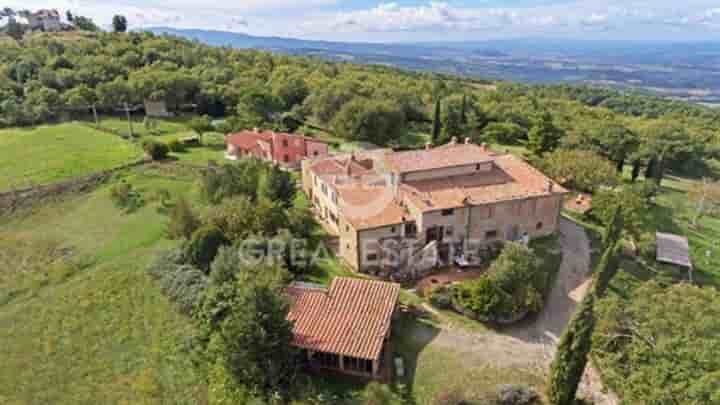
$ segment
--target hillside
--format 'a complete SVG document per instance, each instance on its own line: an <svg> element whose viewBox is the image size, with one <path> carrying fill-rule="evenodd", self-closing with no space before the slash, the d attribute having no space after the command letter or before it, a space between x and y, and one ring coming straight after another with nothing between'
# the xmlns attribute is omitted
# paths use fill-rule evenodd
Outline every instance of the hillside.
<svg viewBox="0 0 720 405"><path fill-rule="evenodd" d="M198 40L206 44L239 48L261 49L297 55L316 56L338 61L350 61L400 67L405 69L462 75L471 78L518 81L528 83L560 83L585 84L628 91L636 91L668 97L699 102L720 104L720 81L715 79L720 58L720 44L716 42L669 43L652 41L603 41L554 39L514 39L458 42L390 43L347 43L305 40L290 38L260 37L231 32L153 27L149 31Z"/></svg>
<svg viewBox="0 0 720 405"><path fill-rule="evenodd" d="M77 33L56 35L36 33L0 50L0 190L67 180L137 160L145 140L161 146L192 135L201 142L172 152L165 160L122 170L97 187L47 199L0 217L0 356L9 365L0 370L0 403L247 403L251 397L282 395L298 404L326 404L391 403L398 398L417 405L436 405L443 397L485 401L509 383L541 393L546 389L547 338L559 336L591 271L592 254L602 251L601 237L608 220L600 214L565 213L580 222L566 235L533 241L531 249L549 275L561 270L554 301L537 317L507 329L486 324L449 310L423 291L408 288L401 291L402 314L393 333L397 353L405 359L407 375L385 388L350 380L297 373L291 382L256 383L275 374L243 375L248 359L231 361L235 353L249 350L234 345L247 303L261 307L248 313L285 321L280 295L290 279L327 284L336 276L357 276L332 254L322 264L290 269L284 261L269 268L237 264L218 251L251 237L284 238L297 235L318 244L328 236L313 219L307 199L294 189L298 176L249 159L223 165L224 134L254 127L293 132L333 142L333 150L349 151L368 144L405 150L466 139L528 160L562 185L596 199L600 213L622 206L624 252L608 298L599 304L603 331L622 327L615 315L622 312L641 321L646 331L667 337L667 351L652 352L625 368L621 360L643 340L598 349L613 390L639 403L650 398L645 386L664 401L682 399L682 389L665 393L666 380L682 388L692 376L697 399L712 392L714 381L692 365L717 347L715 329L701 312L686 326L681 312L713 297L720 282L718 247L720 201L709 187L699 216L696 189L717 184L720 152L720 111L686 103L589 87L497 83L429 72L406 71L394 67L349 63L249 49L229 49L151 33ZM656 231L680 233L690 238L697 297L691 302L668 290L687 281L687 271L655 265L653 238ZM681 303L670 325L643 318L643 305L654 305L633 295L647 285ZM173 117L147 117L144 101L164 102ZM270 358L278 341L248 333ZM675 355L693 373L675 374L664 353ZM681 346L691 338L706 344L697 350ZM697 336L674 334L680 325L699 332ZM704 362L710 376L717 362ZM652 378L655 369L663 369L663 378ZM478 50L491 57L492 47Z"/></svg>

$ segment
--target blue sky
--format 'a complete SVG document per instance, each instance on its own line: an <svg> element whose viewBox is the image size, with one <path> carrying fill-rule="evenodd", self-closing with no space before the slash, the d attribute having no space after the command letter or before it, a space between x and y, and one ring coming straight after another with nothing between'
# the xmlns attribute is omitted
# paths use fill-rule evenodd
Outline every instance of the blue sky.
<svg viewBox="0 0 720 405"><path fill-rule="evenodd" d="M5 0L3 5L18 8L57 8L92 17L102 25L107 25L114 13L126 14L132 28L163 26L227 30L259 35L270 35L331 40L384 42L438 41L443 40L475 40L526 37L542 37L584 39L720 40L720 0L441 0L437 1L409 0L382 1L374 0L133 0Z"/></svg>

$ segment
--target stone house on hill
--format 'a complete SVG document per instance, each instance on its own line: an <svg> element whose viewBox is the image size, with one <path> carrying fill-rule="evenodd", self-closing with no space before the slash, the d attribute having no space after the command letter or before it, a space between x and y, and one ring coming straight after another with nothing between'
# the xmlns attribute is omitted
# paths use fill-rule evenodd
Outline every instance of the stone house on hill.
<svg viewBox="0 0 720 405"><path fill-rule="evenodd" d="M502 241L519 241L553 234L557 231L563 198L567 191L521 159L509 154L496 153L485 146L467 142L460 144L454 138L451 143L433 148L428 146L424 150L396 152L385 150L315 159L303 163L303 187L312 202L317 217L340 237L339 255L355 270L395 279L416 278L436 264L481 258L484 248ZM423 259L432 251L430 264Z"/></svg>

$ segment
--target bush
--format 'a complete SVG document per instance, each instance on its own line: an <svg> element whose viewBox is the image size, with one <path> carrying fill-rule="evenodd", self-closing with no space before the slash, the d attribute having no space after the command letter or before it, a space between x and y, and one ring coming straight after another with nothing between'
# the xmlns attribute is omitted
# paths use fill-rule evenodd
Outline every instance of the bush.
<svg viewBox="0 0 720 405"><path fill-rule="evenodd" d="M110 195L111 199L116 206L128 213L132 212L140 208L144 203L141 195L138 191L134 190L131 184L123 182L110 187Z"/></svg>
<svg viewBox="0 0 720 405"><path fill-rule="evenodd" d="M542 268L541 263L532 251L526 247L515 243L507 243L498 258L491 266L487 274L479 279L462 283L453 289L452 299L456 308L467 314L483 320L493 321L508 322L531 312L539 311L543 304L543 292L546 282L546 275Z"/></svg>
<svg viewBox="0 0 720 405"><path fill-rule="evenodd" d="M148 157L155 161L166 159L169 152L169 149L167 145L161 142L156 141L152 140L146 140L142 142L142 147Z"/></svg>
<svg viewBox="0 0 720 405"><path fill-rule="evenodd" d="M514 385L503 385L499 387L498 396L498 403L501 405L531 405L540 404L540 396L533 388L524 386Z"/></svg>
<svg viewBox="0 0 720 405"><path fill-rule="evenodd" d="M441 309L447 309L451 308L452 304L452 294L450 290L446 287L442 287L435 289L430 292L430 303L435 307Z"/></svg>
<svg viewBox="0 0 720 405"><path fill-rule="evenodd" d="M167 234L170 239L180 239L182 238L189 239L192 235L200 226L200 221L195 214L186 199L180 197L176 202L170 213L170 222L168 223Z"/></svg>
<svg viewBox="0 0 720 405"><path fill-rule="evenodd" d="M180 312L186 315L192 315L196 313L203 301L207 284L207 279L202 271L190 265L186 264L187 260L187 256L182 249L172 249L161 253L147 269L148 273L158 281L162 292L172 301L177 305Z"/></svg>
<svg viewBox="0 0 720 405"><path fill-rule="evenodd" d="M177 153L181 153L185 151L186 150L185 145L184 143L177 139L170 139L172 140L168 141L167 146L170 152Z"/></svg>
<svg viewBox="0 0 720 405"><path fill-rule="evenodd" d="M207 272L209 271L212 262L217 254L219 248L228 242L221 230L214 226L210 225L206 225L194 232L190 240L185 247L189 262Z"/></svg>

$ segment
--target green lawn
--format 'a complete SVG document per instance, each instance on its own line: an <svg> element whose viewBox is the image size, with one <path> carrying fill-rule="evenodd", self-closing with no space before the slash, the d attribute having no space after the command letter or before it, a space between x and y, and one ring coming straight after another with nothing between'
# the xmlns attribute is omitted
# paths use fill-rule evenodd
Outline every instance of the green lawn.
<svg viewBox="0 0 720 405"><path fill-rule="evenodd" d="M95 130L78 123L67 124L41 126L25 129L12 129L0 130L0 191L60 181L110 168L142 158L142 152L138 146L119 137Z"/></svg>
<svg viewBox="0 0 720 405"><path fill-rule="evenodd" d="M677 233L688 237L691 250L691 257L695 270L695 277L697 282L720 286L720 218L707 216L703 217L695 228L691 224L694 213L694 208L688 198L688 190L699 185L699 180L669 176L663 181L661 191L657 198L657 204L648 215L649 221L649 226L663 232ZM710 257L706 256L709 251Z"/></svg>
<svg viewBox="0 0 720 405"><path fill-rule="evenodd" d="M165 189L175 195L183 193L194 197L191 179L170 179L151 169L143 168L130 171L123 177L141 191L147 205L132 214L123 214L109 199L109 185L89 194L70 197L63 201L49 204L0 222L0 290L0 388L0 403L19 404L176 403L201 403L204 397L202 381L194 372L187 353L182 350L182 342L193 332L189 322L179 315L146 274L144 268L156 251L170 243L164 237L164 217L155 196L156 190Z"/></svg>
<svg viewBox="0 0 720 405"><path fill-rule="evenodd" d="M432 405L439 394L457 393L467 400L483 400L496 393L499 385L506 384L516 384L533 386L542 391L543 381L535 370L512 368L501 368L464 356L462 352L439 347L433 343L439 331L433 323L410 315L402 315L400 319L394 323L393 330L394 335L393 346L395 353L403 358L407 375L395 382L398 390L407 392L413 403L419 405Z"/></svg>
<svg viewBox="0 0 720 405"><path fill-rule="evenodd" d="M132 122L133 134L137 137L149 136L153 134L158 135L165 135L178 133L190 130L184 123L187 121L187 117L163 118L153 118L152 121L156 123L157 127L152 130L152 134L143 124L145 118L141 117L133 117ZM100 122L100 126L114 131L118 131L125 136L129 136L129 127L127 119L123 117L101 117Z"/></svg>

